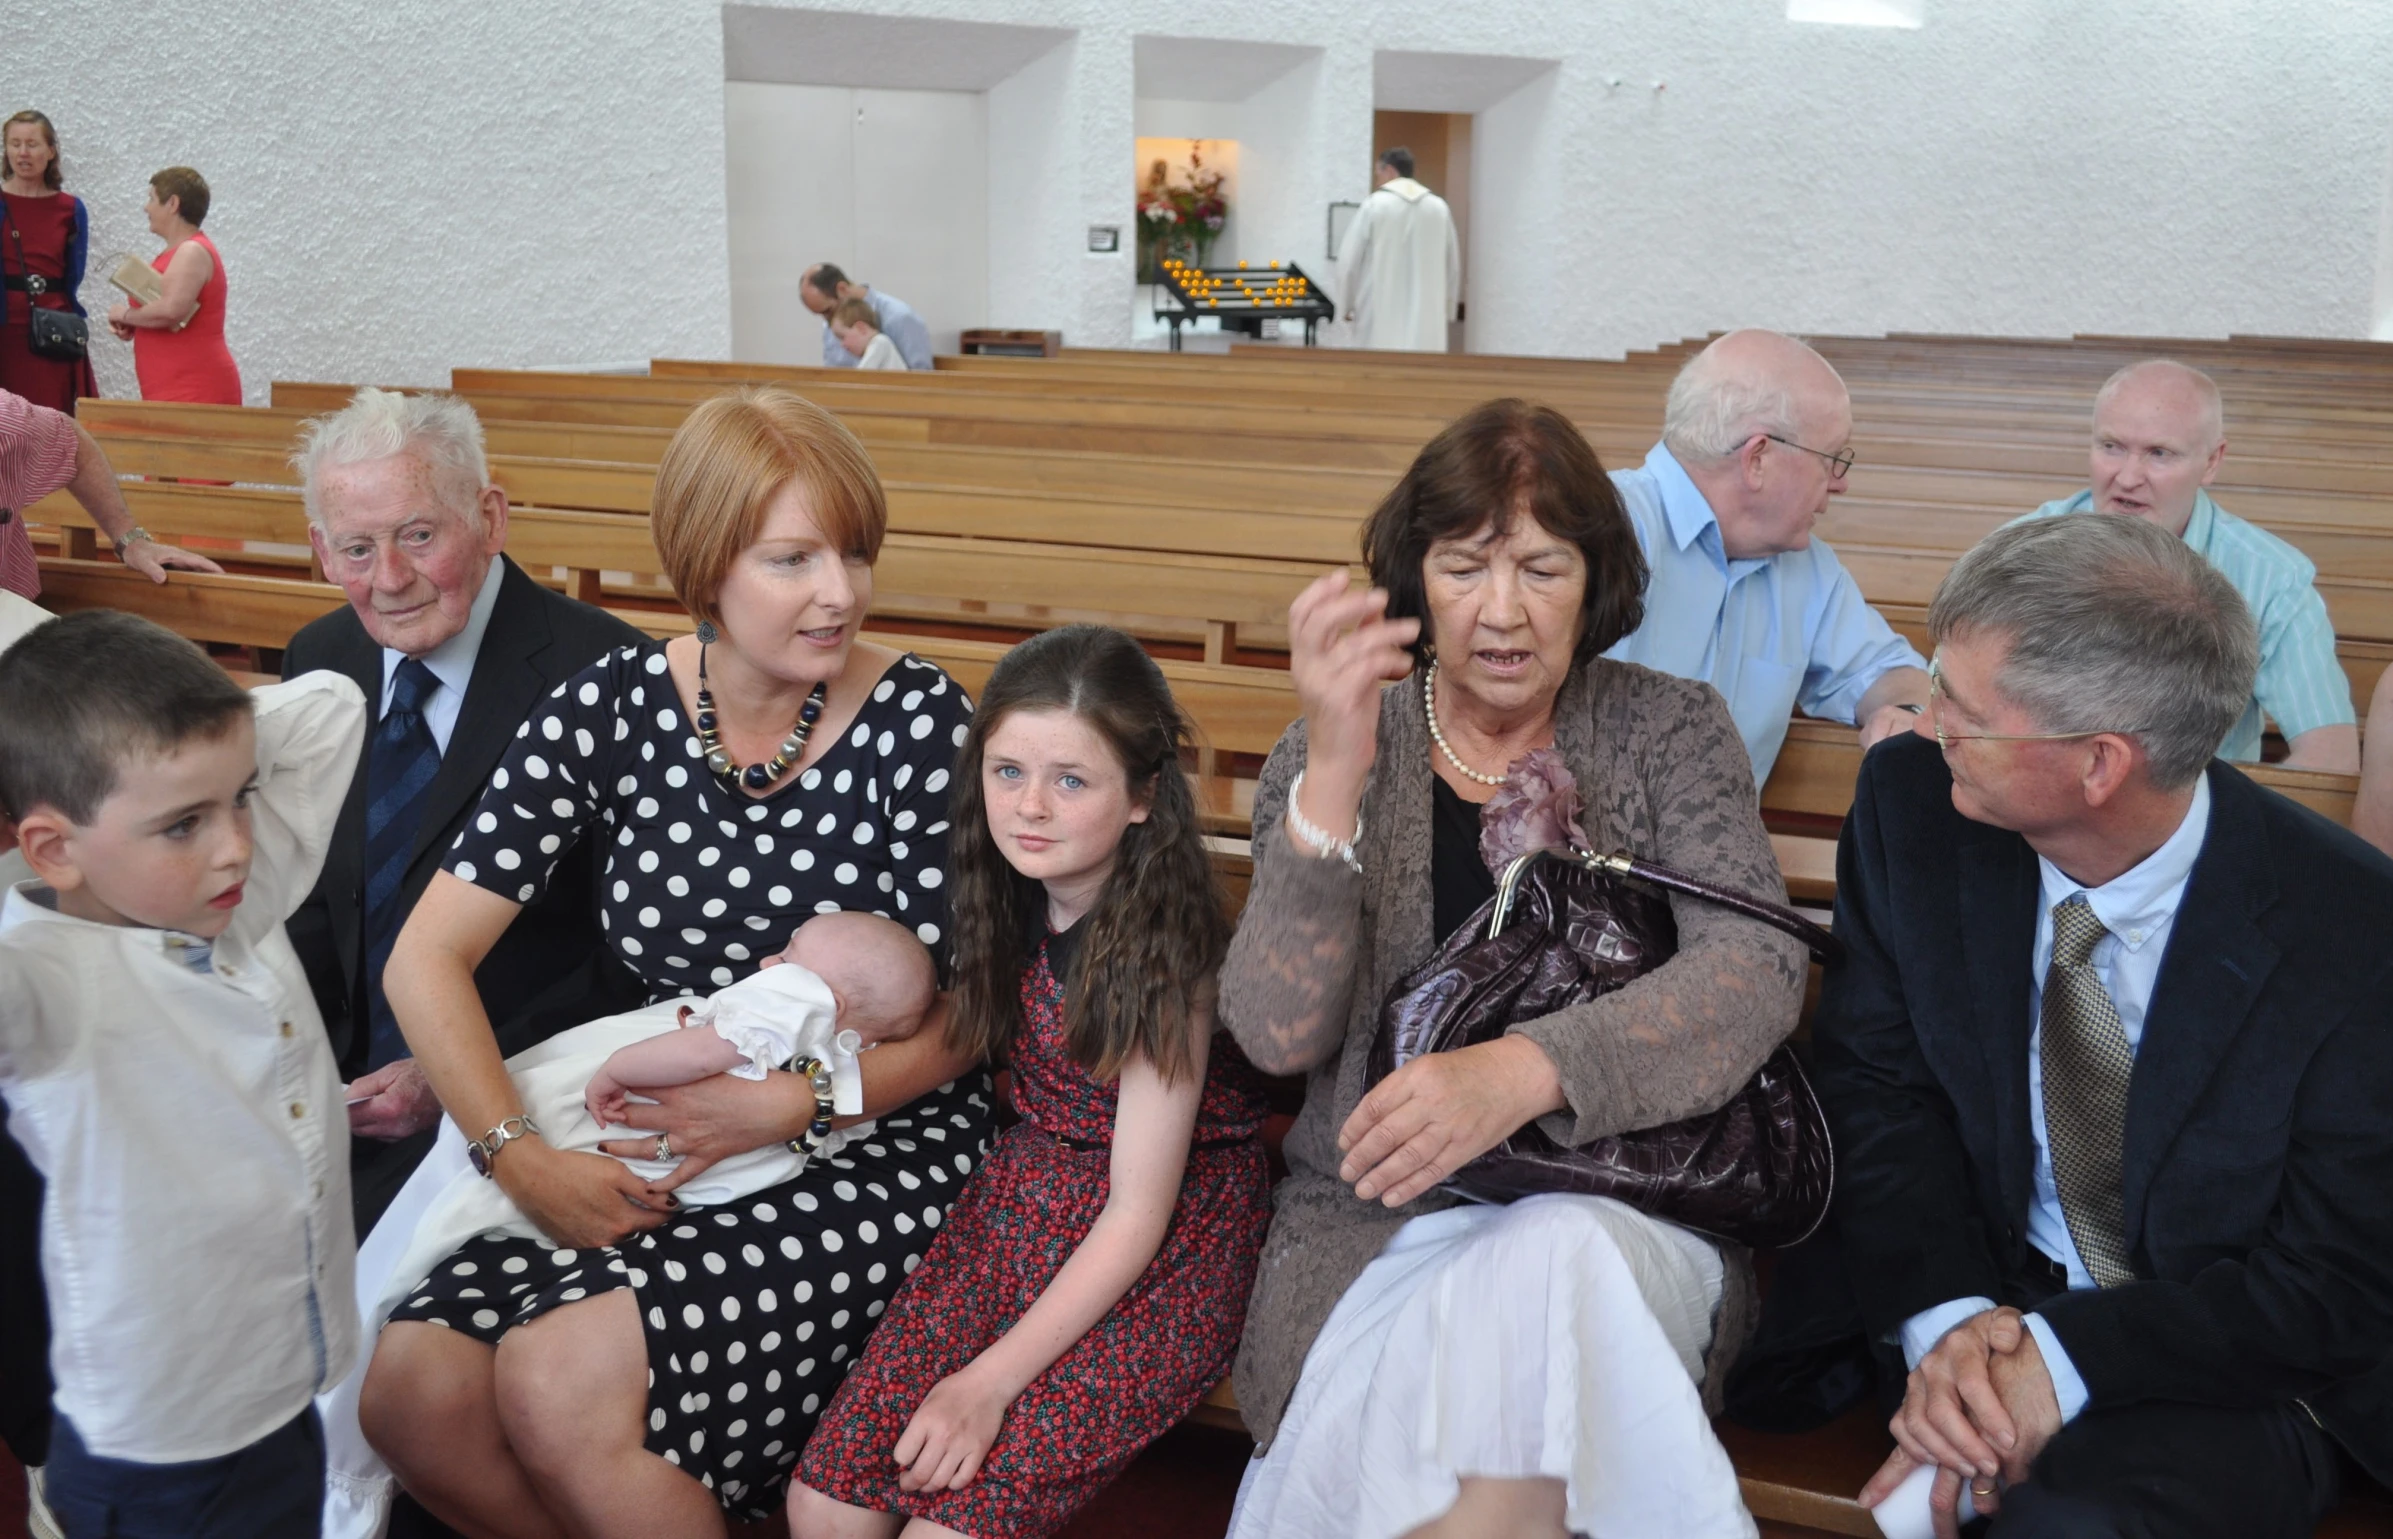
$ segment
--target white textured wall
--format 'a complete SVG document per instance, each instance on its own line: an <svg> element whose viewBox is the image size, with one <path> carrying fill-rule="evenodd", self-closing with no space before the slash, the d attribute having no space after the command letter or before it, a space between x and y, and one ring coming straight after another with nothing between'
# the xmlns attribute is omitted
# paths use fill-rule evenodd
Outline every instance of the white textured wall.
<svg viewBox="0 0 2393 1539"><path fill-rule="evenodd" d="M1305 230L1296 259L1317 262L1319 204L1361 192L1379 51L1549 59L1554 67L1455 69L1457 84L1526 79L1484 110L1477 150L1472 335L1480 350L1602 355L1744 321L1801 329L2368 335L2377 324L2393 117L2393 6L2372 0L1938 0L1919 30L1882 31L1789 24L1782 0L1556 5L1547 0L1219 0L1195 13L1169 0L888 0L883 14L1059 29L1067 38L990 87L992 321L1061 327L1076 344L1127 337L1131 258L1086 255L1088 224L1130 225L1135 37L1191 34L1322 50L1259 107L1317 127L1316 150L1279 192L1247 191L1274 225ZM704 0L509 0L501 5L345 0L280 7L214 0L129 11L122 0L37 0L10 13L14 36L60 43L11 51L7 92L60 121L71 185L95 205L95 251L152 249L137 214L147 172L183 160L211 176L233 289L229 332L254 393L272 376L433 380L454 363L510 364L719 353L728 346L722 11ZM129 391L125 349L101 342L103 384ZM158 63L110 62L71 40L104 39ZM900 49L875 85L913 86ZM1039 164L1001 163L1011 145Z"/></svg>

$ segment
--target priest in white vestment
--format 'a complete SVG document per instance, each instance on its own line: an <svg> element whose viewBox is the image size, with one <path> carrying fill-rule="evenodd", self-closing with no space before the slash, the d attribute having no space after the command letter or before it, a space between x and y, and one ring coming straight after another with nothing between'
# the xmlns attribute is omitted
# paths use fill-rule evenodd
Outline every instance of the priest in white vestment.
<svg viewBox="0 0 2393 1539"><path fill-rule="evenodd" d="M1460 295L1460 249L1455 225L1447 203L1412 177L1414 159L1408 149L1394 148L1384 152L1374 168L1378 184L1351 222L1339 260L1347 289L1346 318L1359 327L1359 345L1370 350L1448 351L1448 325L1455 317Z"/></svg>

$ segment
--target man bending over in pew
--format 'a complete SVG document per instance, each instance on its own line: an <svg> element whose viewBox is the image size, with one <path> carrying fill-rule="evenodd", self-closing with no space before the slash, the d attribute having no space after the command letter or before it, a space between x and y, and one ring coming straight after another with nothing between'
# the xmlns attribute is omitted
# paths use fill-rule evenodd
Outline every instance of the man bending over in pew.
<svg viewBox="0 0 2393 1539"><path fill-rule="evenodd" d="M2360 771L2360 742L2348 679L2337 656L2334 631L2310 560L2291 544L2222 510L2205 489L2216 480L2226 448L2220 392L2208 375L2172 360L2153 360L2124 367L2104 384L2094 402L2090 489L2041 506L2030 518L2047 518L2092 510L2141 517L2178 536L2231 581L2253 614L2259 633L2260 662L2253 695L2225 737L2218 756L2243 763L2260 760L2263 712L2275 720L2289 743L2288 767L2354 774Z"/></svg>
<svg viewBox="0 0 2393 1539"><path fill-rule="evenodd" d="M2212 756L2249 697L2259 654L2251 614L2222 574L2150 520L2091 518L2016 523L1995 532L1953 566L1930 608L1936 692L1915 733L1866 758L1840 848L1835 927L1847 956L1828 970L1814 1028L1819 1090L1841 1155L1835 1212L1864 1322L1911 1365L1892 1456L1862 1495L1874 1505L1921 1465L1935 1465L1939 1531L1949 1534L1962 1486L1999 1536L2202 1536L2303 1539L2336 1499L2346 1454L2381 1478L2393 1474L2393 960L2393 861Z"/></svg>
<svg viewBox="0 0 2393 1539"><path fill-rule="evenodd" d="M1644 622L1605 655L1713 684L1725 698L1752 758L1757 787L1768 779L1794 712L1860 726L1863 748L1909 727L1927 698L1925 661L1867 602L1832 550L1811 534L1830 497L1845 490L1853 416L1846 386L1825 359L1797 340L1752 328L1720 337L1683 367L1669 391L1662 439L1638 469L1613 472L1650 567Z"/></svg>
<svg viewBox="0 0 2393 1539"><path fill-rule="evenodd" d="M490 481L479 419L461 398L362 389L346 409L308 424L298 456L315 553L328 578L343 587L350 605L302 628L285 651L285 676L329 668L357 681L375 717L317 888L289 924L348 1085L357 1232L364 1236L427 1149L440 1107L406 1049L382 992L382 968L393 941L535 702L606 651L645 639L623 620L545 589L502 554L508 523L507 495ZM641 1001L636 993L614 998L599 970L605 951L594 917L590 848L568 854L556 880L491 953L476 976L505 1051L516 1052L567 1026Z"/></svg>

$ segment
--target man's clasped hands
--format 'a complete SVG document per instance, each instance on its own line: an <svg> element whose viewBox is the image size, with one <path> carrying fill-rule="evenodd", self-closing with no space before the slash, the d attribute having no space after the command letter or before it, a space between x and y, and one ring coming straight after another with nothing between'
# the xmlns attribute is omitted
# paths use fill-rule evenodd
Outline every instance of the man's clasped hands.
<svg viewBox="0 0 2393 1539"><path fill-rule="evenodd" d="M1904 1403L1889 1424L1898 1446L1861 1493L1862 1504L1873 1507L1892 1493L1916 1468L1937 1467L1929 1505L1938 1539L1957 1539L1959 1497L1965 1485L1977 1514L1990 1515L1999 1509L2002 1486L2025 1479L2034 1461L2063 1424L2056 1394L2041 1352L2020 1311L2001 1306L1981 1312L1951 1329L1909 1374Z"/></svg>

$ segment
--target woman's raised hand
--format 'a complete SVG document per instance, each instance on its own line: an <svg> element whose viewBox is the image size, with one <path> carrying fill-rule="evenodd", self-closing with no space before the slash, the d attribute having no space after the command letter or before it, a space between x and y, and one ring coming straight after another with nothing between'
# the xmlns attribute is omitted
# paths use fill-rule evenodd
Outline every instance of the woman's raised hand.
<svg viewBox="0 0 2393 1539"><path fill-rule="evenodd" d="M1356 588L1343 568L1314 581L1292 602L1289 619L1292 681L1308 728L1304 816L1340 837L1353 828L1362 790L1376 757L1381 687L1405 677L1414 666L1410 648L1420 632L1418 619L1388 619L1386 590Z"/></svg>

